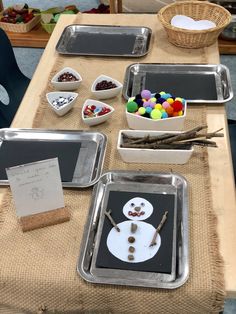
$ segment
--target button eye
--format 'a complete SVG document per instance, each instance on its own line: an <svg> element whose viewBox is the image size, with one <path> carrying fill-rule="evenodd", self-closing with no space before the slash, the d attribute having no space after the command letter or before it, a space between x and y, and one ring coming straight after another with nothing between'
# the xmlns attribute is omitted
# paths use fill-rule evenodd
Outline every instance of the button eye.
<svg viewBox="0 0 236 314"><path fill-rule="evenodd" d="M133 203L130 204L131 207L135 207L135 204Z"/></svg>
<svg viewBox="0 0 236 314"><path fill-rule="evenodd" d="M139 205L142 207L146 206L145 205L145 203L143 202Z"/></svg>

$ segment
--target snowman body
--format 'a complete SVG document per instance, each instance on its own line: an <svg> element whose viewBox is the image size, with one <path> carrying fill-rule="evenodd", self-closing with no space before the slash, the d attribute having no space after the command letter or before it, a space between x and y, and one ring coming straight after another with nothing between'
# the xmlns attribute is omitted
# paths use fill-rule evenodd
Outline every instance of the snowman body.
<svg viewBox="0 0 236 314"><path fill-rule="evenodd" d="M128 219L116 225L120 228L120 233L113 227L109 233L107 239L107 246L111 254L112 254L117 258L125 262L136 263L143 262L148 260L155 256L159 249L161 244L161 238L158 233L156 240L156 245L150 246L152 240L155 233L156 227L144 221L145 220L150 217L153 212L153 207L151 203L145 199L139 197L135 197L130 200L124 205L123 209L123 213Z"/></svg>

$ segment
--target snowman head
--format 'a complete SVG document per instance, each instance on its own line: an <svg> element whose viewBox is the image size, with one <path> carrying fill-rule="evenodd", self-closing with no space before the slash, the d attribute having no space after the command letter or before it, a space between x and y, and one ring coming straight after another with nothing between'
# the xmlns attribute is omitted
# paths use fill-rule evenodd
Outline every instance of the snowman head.
<svg viewBox="0 0 236 314"><path fill-rule="evenodd" d="M144 220L148 218L153 212L153 207L151 203L145 199L144 198L136 197L134 198L133 198L126 203L123 208L123 213L128 219L137 220Z"/></svg>

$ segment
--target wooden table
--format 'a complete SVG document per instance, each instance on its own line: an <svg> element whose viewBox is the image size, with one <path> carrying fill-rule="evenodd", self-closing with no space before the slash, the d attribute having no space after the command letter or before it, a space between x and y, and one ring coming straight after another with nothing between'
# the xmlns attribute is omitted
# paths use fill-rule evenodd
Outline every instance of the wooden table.
<svg viewBox="0 0 236 314"><path fill-rule="evenodd" d="M227 297L231 297L236 298L236 273L235 269L236 261L235 238L236 222L235 187L233 176L227 125L224 105L216 106L212 105L207 108L207 118L209 130L215 130L221 127L225 127L225 137L218 140L219 148L213 151L209 149L209 157L211 181L213 200L213 206L218 219L218 229L220 240L220 250L225 262L225 273ZM22 128L28 128L32 127L33 118L40 103L40 95L48 83L48 79L56 56L55 46L65 26L74 22L74 16L63 15L60 19L50 39L23 100L11 127ZM216 44L207 49L208 62L213 64L219 62L219 56ZM104 20L105 16L86 15L85 19L91 21L91 25L99 18ZM119 15L115 15L111 18L115 21L119 19ZM4 187L0 188L0 197L3 195ZM141 15L133 16L134 21ZM136 61L130 60L131 63Z"/></svg>

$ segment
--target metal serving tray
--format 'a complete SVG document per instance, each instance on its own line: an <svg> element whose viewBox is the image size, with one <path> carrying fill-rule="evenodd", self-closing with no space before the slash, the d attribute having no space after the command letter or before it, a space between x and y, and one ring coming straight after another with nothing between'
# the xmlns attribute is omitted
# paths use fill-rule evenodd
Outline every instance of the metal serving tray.
<svg viewBox="0 0 236 314"><path fill-rule="evenodd" d="M37 142L41 141L62 143L65 142L70 142L79 143L80 147L79 153L73 175L73 178L71 182L62 182L63 187L70 187L85 188L94 185L100 177L104 160L107 141L107 137L103 134L98 132L83 131L57 130L33 129L15 129L11 128L9 129L0 129L0 155L1 153L1 148L4 141L33 141ZM8 180L3 180L0 177L0 185L9 185Z"/></svg>
<svg viewBox="0 0 236 314"><path fill-rule="evenodd" d="M145 55L148 53L152 31L149 27L121 26L97 25L69 25L64 30L56 46L57 52L61 54L76 55L106 56L133 57L140 57Z"/></svg>
<svg viewBox="0 0 236 314"><path fill-rule="evenodd" d="M129 172L119 171L105 173L95 186L93 191L92 200L87 222L84 229L84 233L77 265L77 270L81 277L87 281L92 283L124 285L159 288L173 289L181 286L187 281L189 274L189 262L188 257L189 253L188 244L188 199L187 182L182 176L172 173ZM127 270L97 267L96 260L101 238L101 234L105 218L104 212L106 209L108 196L111 191L132 192L138 196L138 193L153 193L154 197L157 195L174 195L175 210L174 219L175 222L173 230L174 234L173 239L172 269L170 274L151 272L147 271Z"/></svg>
<svg viewBox="0 0 236 314"><path fill-rule="evenodd" d="M230 73L227 67L221 64L214 65L190 64L173 64L137 63L135 64L131 64L126 70L123 88L123 95L125 99L127 99L140 93L144 89L148 89L154 92L166 91L173 95L185 98L190 103L207 103L222 104L233 98L233 91L230 77Z"/></svg>

